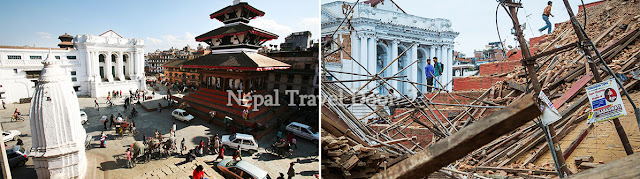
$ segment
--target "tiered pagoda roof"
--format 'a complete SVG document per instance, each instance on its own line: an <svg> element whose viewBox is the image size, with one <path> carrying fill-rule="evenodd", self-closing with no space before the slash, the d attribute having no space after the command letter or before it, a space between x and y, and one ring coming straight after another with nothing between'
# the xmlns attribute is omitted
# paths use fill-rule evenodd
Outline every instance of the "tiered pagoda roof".
<svg viewBox="0 0 640 179"><path fill-rule="evenodd" d="M239 2L239 3L232 5L226 7L209 15L211 19L216 19L226 24L235 22L239 21L243 21L247 23L252 19L263 16L265 13L257 9L245 2Z"/></svg>
<svg viewBox="0 0 640 179"><path fill-rule="evenodd" d="M74 45L73 44L72 39L73 41L73 36L69 35L66 32L64 35L60 35L58 39L62 42L57 45L61 48L73 48Z"/></svg>
<svg viewBox="0 0 640 179"><path fill-rule="evenodd" d="M210 54L182 63L182 67L189 68L218 69L246 71L265 71L277 69L289 69L290 65L268 57L258 54L257 51L265 41L279 38L276 34L248 25L246 24L252 19L264 15L264 13L245 2L239 2L236 0L233 5L226 7L211 14L210 18L219 20L225 24L225 25L196 37L196 41L208 43L212 51Z"/></svg>

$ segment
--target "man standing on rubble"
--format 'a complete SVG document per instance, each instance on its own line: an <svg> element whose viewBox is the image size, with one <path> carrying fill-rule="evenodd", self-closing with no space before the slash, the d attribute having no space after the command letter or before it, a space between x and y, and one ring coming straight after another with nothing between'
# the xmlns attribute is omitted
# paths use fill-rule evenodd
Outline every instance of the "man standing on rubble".
<svg viewBox="0 0 640 179"><path fill-rule="evenodd" d="M551 33L552 27L552 25L549 20L549 16L553 17L555 16L551 14L552 1L548 1L548 6L544 9L542 17L545 22L546 22L546 26L545 26L538 30L541 32L548 28L548 33Z"/></svg>
<svg viewBox="0 0 640 179"><path fill-rule="evenodd" d="M440 76L441 76L443 71L443 67L444 67L442 63L438 62L438 61L437 57L433 57L434 64L433 62L434 71L433 76L434 74L434 78L442 83L444 82L440 81ZM438 86L437 82L435 85Z"/></svg>
<svg viewBox="0 0 640 179"><path fill-rule="evenodd" d="M427 63L427 64L425 68L425 74L427 82L427 92L431 92L433 84L433 80L434 68L431 64L431 62L428 58Z"/></svg>

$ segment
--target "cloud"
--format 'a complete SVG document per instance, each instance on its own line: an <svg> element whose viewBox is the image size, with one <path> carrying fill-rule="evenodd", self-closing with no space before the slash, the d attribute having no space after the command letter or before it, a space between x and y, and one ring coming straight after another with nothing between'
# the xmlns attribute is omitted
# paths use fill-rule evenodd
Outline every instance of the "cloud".
<svg viewBox="0 0 640 179"><path fill-rule="evenodd" d="M280 37L278 39L269 41L265 44L279 44L284 42L284 38L290 34L295 31L290 27L285 25L283 25L278 23L274 20L263 18L258 18L260 19L255 19L250 22L249 25L268 31L276 34Z"/></svg>
<svg viewBox="0 0 640 179"><path fill-rule="evenodd" d="M297 27L301 28L300 29L296 29L296 31L310 31L312 34L312 38L316 39L319 37L320 33L320 25L321 21L319 17L308 17L306 18L302 18L299 22L298 20Z"/></svg>
<svg viewBox="0 0 640 179"><path fill-rule="evenodd" d="M157 45L162 43L162 40L156 38L148 37L146 39L151 42L149 43L152 44Z"/></svg>
<svg viewBox="0 0 640 179"><path fill-rule="evenodd" d="M51 34L46 32L37 32L35 33L41 37L39 38L46 39L51 39Z"/></svg>
<svg viewBox="0 0 640 179"><path fill-rule="evenodd" d="M147 44L146 50L149 52L152 52L156 50L156 49L165 50L172 48L170 47L178 48L182 48L188 45L192 48L196 48L199 43L199 42L195 41L195 38L193 34L189 32L185 32L185 33L180 35L174 34L169 34L161 35L161 37L146 37L147 41L151 42Z"/></svg>

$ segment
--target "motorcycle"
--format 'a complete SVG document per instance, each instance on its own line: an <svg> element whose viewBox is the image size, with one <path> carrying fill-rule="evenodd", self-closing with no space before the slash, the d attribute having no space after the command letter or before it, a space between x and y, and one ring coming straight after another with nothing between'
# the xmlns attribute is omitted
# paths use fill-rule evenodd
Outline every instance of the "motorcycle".
<svg viewBox="0 0 640 179"><path fill-rule="evenodd" d="M266 152L276 155L277 155L283 158L287 158L291 156L293 151L290 147L290 145L288 144L286 144L282 147L278 147L277 143L275 143L270 146L270 147L265 148Z"/></svg>

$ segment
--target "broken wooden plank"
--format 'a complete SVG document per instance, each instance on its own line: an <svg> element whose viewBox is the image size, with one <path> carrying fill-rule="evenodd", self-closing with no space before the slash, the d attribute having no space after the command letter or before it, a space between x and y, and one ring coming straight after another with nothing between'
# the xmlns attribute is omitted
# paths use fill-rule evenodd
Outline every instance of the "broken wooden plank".
<svg viewBox="0 0 640 179"><path fill-rule="evenodd" d="M581 164L580 162L579 168L584 170L585 169L589 169L598 167L600 165L599 163L587 162L582 162Z"/></svg>
<svg viewBox="0 0 640 179"><path fill-rule="evenodd" d="M583 162L593 162L594 160L593 156L578 156L573 160L575 161L575 165L578 166Z"/></svg>
<svg viewBox="0 0 640 179"><path fill-rule="evenodd" d="M599 36L593 40L593 44L596 45L598 45L598 42L607 35L614 29L617 28L620 23L624 21L625 18L619 18L621 19L616 22L616 23L611 26L606 30Z"/></svg>
<svg viewBox="0 0 640 179"><path fill-rule="evenodd" d="M347 160L343 167L344 167L345 170L348 171L354 168L359 161L359 158L355 155L354 155L348 160Z"/></svg>
<svg viewBox="0 0 640 179"><path fill-rule="evenodd" d="M583 171L574 175L568 177L570 178L580 179L613 178L640 178L640 170L638 170L638 163L640 163L640 153L636 153L620 159L614 161L607 164L604 164L592 169Z"/></svg>
<svg viewBox="0 0 640 179"><path fill-rule="evenodd" d="M574 83L573 84L569 90L559 98L557 99L553 102L553 106L557 109L559 109L566 102L575 97L578 93L578 92L582 90L587 83L593 79L594 75L590 73L585 75L584 75L581 79Z"/></svg>
<svg viewBox="0 0 640 179"><path fill-rule="evenodd" d="M378 144L371 145L371 147L378 147L385 146L385 144L387 145L391 145L406 141L415 140L416 138L416 136L412 136L414 137L406 138L398 139L387 141L380 143L376 143Z"/></svg>
<svg viewBox="0 0 640 179"><path fill-rule="evenodd" d="M502 170L509 173L528 173L530 172L534 174L543 175L557 175L558 173L554 171L535 170L531 169L514 169L510 168L492 167L476 167L472 169L469 170L480 171L484 171L491 170L493 171Z"/></svg>
<svg viewBox="0 0 640 179"><path fill-rule="evenodd" d="M510 80L506 80L506 81L508 84L508 86L521 92L525 92L525 88L524 85L519 84L516 82Z"/></svg>
<svg viewBox="0 0 640 179"><path fill-rule="evenodd" d="M534 100L533 95L529 94L505 108L490 115L464 128L458 132L439 141L430 146L425 150L421 151L380 173L373 176L373 178L418 178L426 176L446 165L465 156L474 150L482 146L530 121L541 114L538 105Z"/></svg>

